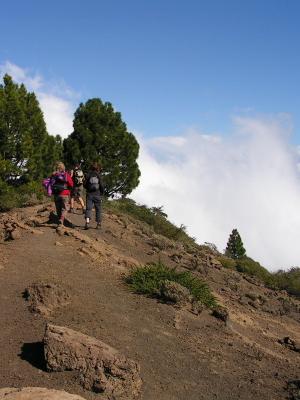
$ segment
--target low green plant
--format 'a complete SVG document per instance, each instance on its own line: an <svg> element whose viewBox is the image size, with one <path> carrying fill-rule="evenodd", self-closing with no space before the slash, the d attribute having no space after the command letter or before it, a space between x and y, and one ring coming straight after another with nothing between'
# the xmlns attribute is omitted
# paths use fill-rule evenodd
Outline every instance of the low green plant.
<svg viewBox="0 0 300 400"><path fill-rule="evenodd" d="M42 201L44 196L43 189L41 183L33 181L22 185L16 186L9 185L5 182L0 180L0 211L6 211L10 209L18 207L22 207L36 204Z"/></svg>
<svg viewBox="0 0 300 400"><path fill-rule="evenodd" d="M258 262L254 260L249 257L245 256L238 259L234 259L223 255L218 257L218 259L224 268L232 269L237 271L259 279L268 287L275 290L286 290L290 294L297 297L300 297L300 268L296 267L292 268L287 271L280 270L276 272L271 273Z"/></svg>
<svg viewBox="0 0 300 400"><path fill-rule="evenodd" d="M179 228L167 220L168 215L164 212L162 207L154 207L150 208L145 205L140 205L131 199L126 198L110 201L106 201L104 204L104 208L110 209L116 212L119 212L127 214L147 224L152 228L154 232L162 235L172 240L179 241L192 245L195 245L195 239L190 237L186 232L186 227L182 224Z"/></svg>
<svg viewBox="0 0 300 400"><path fill-rule="evenodd" d="M245 273L251 276L256 277L264 281L264 282L268 282L271 278L272 275L267 269L260 265L260 263L250 258L250 257L245 256L236 260L236 269L237 271Z"/></svg>
<svg viewBox="0 0 300 400"><path fill-rule="evenodd" d="M225 256L219 256L218 259L221 263L224 268L231 269L236 269L236 261L233 259L229 257Z"/></svg>
<svg viewBox="0 0 300 400"><path fill-rule="evenodd" d="M188 271L180 272L169 268L160 262L155 264L151 264L134 268L126 278L126 282L134 292L156 297L161 297L161 287L165 281L173 281L187 288L192 296L194 300L198 301L209 308L213 308L217 306L216 300L207 284L202 281L197 277Z"/></svg>
<svg viewBox="0 0 300 400"><path fill-rule="evenodd" d="M276 283L276 279L274 278L274 274L271 273L258 262L249 257L245 256L238 259L234 259L223 255L218 257L218 259L221 263L224 268L236 270L237 271L259 279L267 286L271 288L277 288Z"/></svg>
<svg viewBox="0 0 300 400"><path fill-rule="evenodd" d="M276 287L279 289L286 290L288 293L298 297L300 297L300 268L298 267L293 267L286 271L280 270L276 272L273 274L274 282L276 283Z"/></svg>

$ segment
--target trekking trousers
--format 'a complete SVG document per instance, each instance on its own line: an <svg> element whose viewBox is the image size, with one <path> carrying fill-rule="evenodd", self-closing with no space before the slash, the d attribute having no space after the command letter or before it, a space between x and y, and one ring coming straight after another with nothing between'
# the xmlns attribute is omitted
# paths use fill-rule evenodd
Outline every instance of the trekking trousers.
<svg viewBox="0 0 300 400"><path fill-rule="evenodd" d="M86 210L85 217L91 219L92 212L93 206L95 207L96 215L96 222L99 223L101 222L101 197L99 192L91 192L86 194Z"/></svg>
<svg viewBox="0 0 300 400"><path fill-rule="evenodd" d="M58 218L60 221L64 221L64 219L69 209L69 196L65 196L55 195L54 198L54 200L56 208Z"/></svg>

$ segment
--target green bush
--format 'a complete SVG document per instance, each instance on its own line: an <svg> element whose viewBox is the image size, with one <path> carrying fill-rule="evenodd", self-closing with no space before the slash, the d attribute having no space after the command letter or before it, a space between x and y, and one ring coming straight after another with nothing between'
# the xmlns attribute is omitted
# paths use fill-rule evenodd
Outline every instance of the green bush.
<svg viewBox="0 0 300 400"><path fill-rule="evenodd" d="M151 264L144 266L134 268L126 278L126 282L134 292L156 297L161 297L161 287L165 281L173 281L187 288L194 299L200 302L204 305L210 308L216 307L217 303L207 284L203 282L189 271L179 272L174 269L170 269L160 262L156 264Z"/></svg>
<svg viewBox="0 0 300 400"><path fill-rule="evenodd" d="M104 207L130 215L139 220L151 226L154 232L162 235L172 240L184 242L188 244L195 244L195 239L191 238L186 232L186 227L182 224L179 228L167 220L167 214L164 213L162 207L154 207L150 208L145 205L140 205L136 204L134 200L128 198L111 201L107 201L104 203Z"/></svg>
<svg viewBox="0 0 300 400"><path fill-rule="evenodd" d="M285 290L291 295L298 297L300 297L300 268L296 267L289 269L291 270L285 271L281 270L273 273L270 272L256 261L246 256L238 259L234 259L223 255L218 257L218 259L221 263L224 268L232 269L237 271L259 279L268 287L275 290Z"/></svg>
<svg viewBox="0 0 300 400"><path fill-rule="evenodd" d="M270 273L267 269L260 265L260 263L254 260L249 257L245 256L238 259L234 259L226 256L219 256L218 259L221 263L224 268L236 270L237 271L259 279L267 286L274 289L278 288L276 284L276 280L274 274Z"/></svg>
<svg viewBox="0 0 300 400"><path fill-rule="evenodd" d="M0 180L0 211L6 211L13 208L22 207L32 205L39 203L43 199L44 195L42 186L40 182L31 182L18 186L14 186L10 185L5 182Z"/></svg>
<svg viewBox="0 0 300 400"><path fill-rule="evenodd" d="M267 282L271 277L271 273L257 262L249 257L246 256L239 259L236 259L236 269L237 271L242 272L254 277L257 277L265 282Z"/></svg>
<svg viewBox="0 0 300 400"><path fill-rule="evenodd" d="M229 257L225 256L219 256L218 259L221 263L224 268L231 269L236 269L236 261L233 259Z"/></svg>
<svg viewBox="0 0 300 400"><path fill-rule="evenodd" d="M295 267L293 268L292 268L287 271L283 271L281 270L273 274L274 282L275 286L279 289L286 290L288 293L298 297L300 297L300 269L299 267Z"/></svg>

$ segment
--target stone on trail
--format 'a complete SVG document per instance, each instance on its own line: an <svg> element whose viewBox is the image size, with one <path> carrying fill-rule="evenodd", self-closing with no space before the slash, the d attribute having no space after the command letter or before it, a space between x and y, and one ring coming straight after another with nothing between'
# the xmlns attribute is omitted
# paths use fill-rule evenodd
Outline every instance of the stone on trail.
<svg viewBox="0 0 300 400"><path fill-rule="evenodd" d="M30 311L46 316L50 315L52 311L69 303L70 301L70 297L66 290L58 284L54 283L34 283L25 289L24 296L30 303L29 307Z"/></svg>
<svg viewBox="0 0 300 400"><path fill-rule="evenodd" d="M218 307L215 307L212 313L212 315L218 319L219 319L225 322L226 323L228 323L229 319L229 315L228 311L225 307L221 306L216 306Z"/></svg>
<svg viewBox="0 0 300 400"><path fill-rule="evenodd" d="M85 389L100 393L104 393L109 400L138 399L140 396L142 381L139 374L140 370L138 363L122 355L115 349L103 342L94 338L68 328L47 324L44 340L44 348L46 364L49 371L62 371L71 370L79 372L81 384Z"/></svg>
<svg viewBox="0 0 300 400"><path fill-rule="evenodd" d="M10 232L10 239L12 240L16 240L21 238L21 234L19 229L15 229L11 231Z"/></svg>
<svg viewBox="0 0 300 400"><path fill-rule="evenodd" d="M300 343L296 341L289 337L284 337L283 339L279 339L278 342L283 345L287 348L293 351L298 352L300 353Z"/></svg>
<svg viewBox="0 0 300 400"><path fill-rule="evenodd" d="M288 382L287 387L289 393L289 397L287 397L291 400L299 400L300 398L300 380L298 379L294 380L292 380Z"/></svg>
<svg viewBox="0 0 300 400"><path fill-rule="evenodd" d="M34 387L27 387L23 388L4 388L0 389L0 400L84 400L84 398L80 396L57 390L44 388Z"/></svg>

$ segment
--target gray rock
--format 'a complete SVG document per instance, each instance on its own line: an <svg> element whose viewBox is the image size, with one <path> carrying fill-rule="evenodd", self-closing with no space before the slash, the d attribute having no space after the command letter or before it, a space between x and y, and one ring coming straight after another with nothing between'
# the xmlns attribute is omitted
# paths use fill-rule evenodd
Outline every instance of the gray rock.
<svg viewBox="0 0 300 400"><path fill-rule="evenodd" d="M287 387L289 394L289 399L292 400L300 400L300 380L292 380L288 382Z"/></svg>
<svg viewBox="0 0 300 400"><path fill-rule="evenodd" d="M278 342L286 347L291 350L296 352L300 352L300 343L297 342L289 337L284 337L283 339L279 339Z"/></svg>
<svg viewBox="0 0 300 400"><path fill-rule="evenodd" d="M75 394L70 394L64 391L60 391L52 389L43 388L35 387L26 387L24 388L4 388L0 389L0 399L3 400L85 400L81 396L73 395Z"/></svg>
<svg viewBox="0 0 300 400"><path fill-rule="evenodd" d="M191 310L190 310L193 314L197 315L201 314L201 313L204 309L204 308L203 304L199 301L192 301L191 308Z"/></svg>
<svg viewBox="0 0 300 400"><path fill-rule="evenodd" d="M35 283L26 288L24 292L24 296L29 302L29 307L30 311L46 316L50 315L52 311L69 303L70 301L70 297L66 290L61 286L55 283L47 283L44 282L40 283Z"/></svg>
<svg viewBox="0 0 300 400"><path fill-rule="evenodd" d="M220 306L218 306L213 310L212 315L218 319L219 319L227 323L229 319L229 315L228 310L224 307Z"/></svg>
<svg viewBox="0 0 300 400"><path fill-rule="evenodd" d="M123 356L115 349L103 342L94 338L75 331L68 328L47 324L44 340L44 346L45 358L48 371L59 371L74 370L80 372L80 380L82 385L85 389L100 393L104 393L109 400L138 399L140 395L142 383L140 376L140 367L136 362Z"/></svg>
<svg viewBox="0 0 300 400"><path fill-rule="evenodd" d="M178 304L181 305L191 302L191 296L189 290L185 287L176 282L165 280L167 281L164 281L161 287L161 295L165 300L173 302Z"/></svg>
<svg viewBox="0 0 300 400"><path fill-rule="evenodd" d="M12 240L16 240L21 238L21 234L19 229L15 229L9 232L9 238Z"/></svg>

